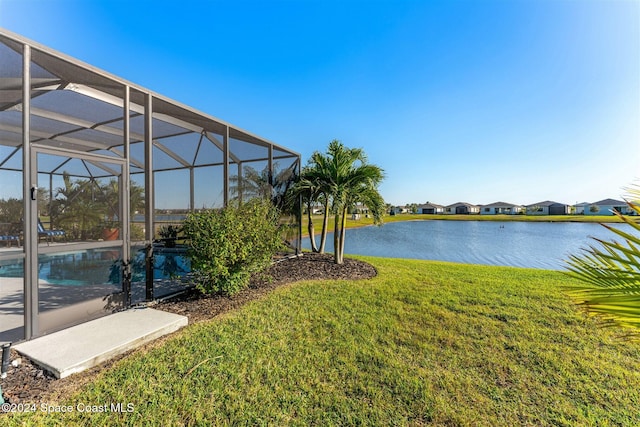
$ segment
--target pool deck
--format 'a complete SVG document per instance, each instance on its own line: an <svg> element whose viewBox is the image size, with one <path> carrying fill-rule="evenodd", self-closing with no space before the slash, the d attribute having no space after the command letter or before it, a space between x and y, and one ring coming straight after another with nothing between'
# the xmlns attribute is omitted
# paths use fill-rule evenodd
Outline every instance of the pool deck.
<svg viewBox="0 0 640 427"><path fill-rule="evenodd" d="M54 374L59 379L95 366L116 356L136 348L160 337L176 331L188 324L187 317L149 308L135 308L116 313L22 343L15 345L14 349L35 363Z"/></svg>

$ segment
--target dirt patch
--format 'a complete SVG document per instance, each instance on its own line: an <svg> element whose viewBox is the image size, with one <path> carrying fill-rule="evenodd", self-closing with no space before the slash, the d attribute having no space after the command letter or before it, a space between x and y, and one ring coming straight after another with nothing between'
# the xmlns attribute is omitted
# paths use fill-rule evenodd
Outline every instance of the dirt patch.
<svg viewBox="0 0 640 427"><path fill-rule="evenodd" d="M174 298L153 305L154 308L186 316L190 324L210 319L221 314L238 308L248 302L259 298L280 286L302 280L351 280L372 278L377 275L376 269L368 263L352 259L345 259L342 265L334 265L332 255L306 253L302 256L283 260L271 266L266 273L254 276L248 288L231 297L221 296L204 296L195 290L189 291ZM12 403L50 403L63 399L88 382L101 370L113 365L118 360L127 356L130 352L104 363L99 366L63 379L58 379L27 360L12 350L10 360L19 366L9 366L6 378L0 379L0 383L5 401ZM134 351L141 351L147 347L157 345L164 340L162 339Z"/></svg>

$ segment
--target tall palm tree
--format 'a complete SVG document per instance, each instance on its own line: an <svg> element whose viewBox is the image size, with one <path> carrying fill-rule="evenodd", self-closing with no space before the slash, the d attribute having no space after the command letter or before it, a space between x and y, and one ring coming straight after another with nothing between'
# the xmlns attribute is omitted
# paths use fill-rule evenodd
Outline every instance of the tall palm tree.
<svg viewBox="0 0 640 427"><path fill-rule="evenodd" d="M312 219L313 207L318 196L319 192L319 188L309 176L309 168L308 166L303 169L299 178L295 184L291 187L291 191L287 192L287 201L290 206L294 206L299 203L299 199L302 198L302 202L306 205L308 224L308 231L312 252L318 252L318 248L316 244L314 225Z"/></svg>
<svg viewBox="0 0 640 427"><path fill-rule="evenodd" d="M317 193L314 201L322 203L323 207L323 217L320 244L318 252L324 254L328 229L328 223L333 187L331 176L331 164L328 156L316 151L312 155L309 161L309 166L307 172L308 179L312 181L317 188Z"/></svg>
<svg viewBox="0 0 640 427"><path fill-rule="evenodd" d="M334 260L336 264L342 264L346 231L346 220L350 208L355 207L356 203L366 204L374 218L374 223L380 224L384 210L384 201L377 188L384 177L384 172L379 166L368 164L364 150L347 148L339 140L333 140L329 145L326 156L320 156L314 161L319 165L317 169L318 179L326 189L332 201L332 210L335 216L334 239Z"/></svg>
<svg viewBox="0 0 640 427"><path fill-rule="evenodd" d="M615 215L631 227L631 233L606 224L601 224L615 235L624 239L624 243L595 239L602 247L589 246L581 256L575 255L570 256L568 263L568 274L583 281L585 286L573 293L581 305L585 307L588 311L599 315L607 321L627 327L636 328L634 335L640 334L637 330L640 326L640 224L633 218L614 211ZM631 189L631 194L636 198L635 202L627 202L628 206L640 216L640 208L636 200L640 197L640 188Z"/></svg>

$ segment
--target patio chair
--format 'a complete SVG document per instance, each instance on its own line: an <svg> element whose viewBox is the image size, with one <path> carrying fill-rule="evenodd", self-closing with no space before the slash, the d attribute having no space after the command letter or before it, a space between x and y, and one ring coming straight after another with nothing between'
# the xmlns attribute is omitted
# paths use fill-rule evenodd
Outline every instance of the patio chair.
<svg viewBox="0 0 640 427"><path fill-rule="evenodd" d="M20 244L20 237L16 235L0 235L0 242L5 242L7 243L7 247L11 247L13 242L17 242L16 243L19 248Z"/></svg>
<svg viewBox="0 0 640 427"><path fill-rule="evenodd" d="M46 230L41 221L38 217L38 234L39 238L45 238L47 242L47 245L52 242L54 238L59 237L65 237L67 233L63 230Z"/></svg>
<svg viewBox="0 0 640 427"><path fill-rule="evenodd" d="M7 242L7 247L11 247L13 242L16 242L17 246L20 247L20 235L13 230L10 223L0 223L0 242Z"/></svg>

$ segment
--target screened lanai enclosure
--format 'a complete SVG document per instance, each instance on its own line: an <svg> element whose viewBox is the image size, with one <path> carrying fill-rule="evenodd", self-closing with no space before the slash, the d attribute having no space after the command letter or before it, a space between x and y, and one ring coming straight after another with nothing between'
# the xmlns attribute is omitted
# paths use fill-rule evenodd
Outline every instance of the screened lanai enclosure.
<svg viewBox="0 0 640 427"><path fill-rule="evenodd" d="M179 225L190 211L220 208L231 202L266 196L278 203L301 167L299 154L217 119L4 30L0 30L0 342L27 340L175 292L189 282L190 265L183 246L166 244L161 235L168 225ZM298 214L283 215L281 221L292 253L300 250L300 222Z"/></svg>

